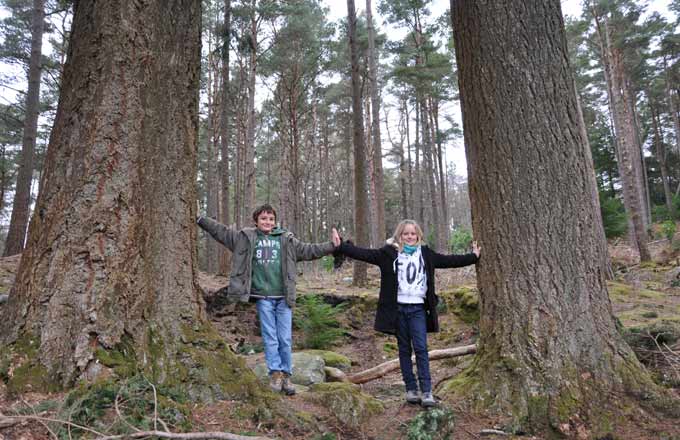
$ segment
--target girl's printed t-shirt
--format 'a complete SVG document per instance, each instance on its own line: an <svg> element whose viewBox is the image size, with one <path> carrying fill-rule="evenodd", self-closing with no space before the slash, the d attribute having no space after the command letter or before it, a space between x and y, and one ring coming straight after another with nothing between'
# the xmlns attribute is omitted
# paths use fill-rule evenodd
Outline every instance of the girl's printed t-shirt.
<svg viewBox="0 0 680 440"><path fill-rule="evenodd" d="M394 263L394 270L397 275L398 287L398 293L397 302L404 304L420 304L424 303L427 289L427 277L420 245L411 255L400 251Z"/></svg>

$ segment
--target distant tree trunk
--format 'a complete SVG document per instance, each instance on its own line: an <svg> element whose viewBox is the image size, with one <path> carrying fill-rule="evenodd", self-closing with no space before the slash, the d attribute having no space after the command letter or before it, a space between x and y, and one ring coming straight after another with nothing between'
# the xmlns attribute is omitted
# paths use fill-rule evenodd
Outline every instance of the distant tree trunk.
<svg viewBox="0 0 680 440"><path fill-rule="evenodd" d="M477 403L509 418L509 427L530 432L534 429L563 430L575 416L592 424L594 437L601 435L602 420L608 420L612 395L633 401L647 390L656 398L657 389L615 327L600 256L604 240L594 196L590 150L578 123L578 112L559 0L530 0L523 2L452 0L451 5L463 117L474 232L484 251L477 268L481 311L478 353L471 367L443 386L439 393L469 395Z"/></svg>
<svg viewBox="0 0 680 440"><path fill-rule="evenodd" d="M365 188L366 182L366 158L364 140L364 130L362 117L361 88L359 69L359 60L357 44L356 21L357 21L354 0L347 0L349 31L349 39L351 62L352 101L354 163L354 189L355 199L354 228L356 243L360 246L367 246L369 239L368 235L367 214L368 201ZM353 272L353 286L364 286L367 282L367 269L365 263L355 261Z"/></svg>
<svg viewBox="0 0 680 440"><path fill-rule="evenodd" d="M441 227L440 236L442 240L442 250L446 249L448 245L449 233L450 232L448 206L446 202L447 198L446 193L446 179L444 165L444 156L442 144L439 134L439 111L438 102L435 98L431 98L431 108L432 122L436 147L436 159L438 171L438 177L440 201L439 199L442 218L440 222Z"/></svg>
<svg viewBox="0 0 680 440"><path fill-rule="evenodd" d="M610 40L609 29L607 21L598 15L595 9L591 7L591 12L595 20L597 33L602 54L602 61L605 73L605 77L608 81L608 93L610 110L612 114L616 139L617 161L623 188L624 201L629 217L629 222L632 227L630 232L632 239L632 244L639 253L641 261L647 261L651 259L647 246L648 239L645 225L644 206L644 199L641 195L640 186L640 154L635 142L634 123L628 102L630 98L627 83L623 55L620 49L613 47Z"/></svg>
<svg viewBox="0 0 680 440"><path fill-rule="evenodd" d="M372 127L372 134L373 168L372 172L374 176L375 185L376 215L374 220L377 224L378 243L382 243L386 238L385 211L385 206L383 182L383 175L380 120L380 85L377 78L377 61L376 63L377 51L375 45L375 32L372 14L371 0L366 0L366 13L368 36L368 47L369 75L371 95Z"/></svg>
<svg viewBox="0 0 680 440"><path fill-rule="evenodd" d="M427 99L423 99L420 104L421 124L423 131L423 163L428 195L427 198L430 202L431 220L429 231L434 241L430 244L432 248L441 251L440 226L440 221L437 192L435 181L435 170L433 162L433 140L431 136L430 123L427 106Z"/></svg>
<svg viewBox="0 0 680 440"><path fill-rule="evenodd" d="M667 65L667 61L664 57L665 79L665 86L666 94L669 104L669 110L673 123L676 143L675 148L676 155L680 155L680 116L678 108L678 98L680 94L677 89L675 90L670 86L674 83ZM680 184L678 187L680 191Z"/></svg>
<svg viewBox="0 0 680 440"><path fill-rule="evenodd" d="M227 225L233 224L230 218L230 178L229 145L231 132L230 127L231 102L230 99L230 74L229 70L230 58L231 10L231 0L225 0L224 5L224 32L222 40L221 59L222 57L221 72L222 87L221 92L220 125L220 147L221 159L219 165L219 170L221 187L220 222ZM225 246L219 246L219 262L220 260L219 272L224 275L228 274L231 263L231 253Z"/></svg>
<svg viewBox="0 0 680 440"><path fill-rule="evenodd" d="M219 199L219 190L217 170L217 162L218 158L216 140L216 125L215 108L217 76L215 72L214 52L212 43L214 34L210 33L207 39L208 45L207 78L207 122L206 151L207 155L206 168L206 194L207 198L206 209L209 218L217 219ZM208 239L206 245L206 269L208 273L216 273L218 268L218 247L222 247L216 240Z"/></svg>
<svg viewBox="0 0 680 440"><path fill-rule="evenodd" d="M42 383L44 388L69 386L79 379L92 380L127 362L157 384L171 380L197 398L249 394L257 389L248 373L209 324L197 282L195 207L201 12L201 0L150 0L143 3L127 0L107 2L80 0L76 5L62 90L27 246L18 269L15 286L0 322L0 337L17 355L27 344L37 348L38 355L24 359L8 385L21 386L21 372L33 371L29 380ZM239 377L239 383L229 382L227 377Z"/></svg>
<svg viewBox="0 0 680 440"><path fill-rule="evenodd" d="M250 19L250 40L251 44L250 48L248 65L247 88L248 99L247 104L245 153L244 156L245 161L244 166L244 217L249 219L255 207L255 191L256 187L255 176L255 158L256 154L255 149L255 96L256 92L255 88L257 75L257 54L258 46L257 33L258 29L256 11L256 0L251 0L250 7L252 11L252 15Z"/></svg>
<svg viewBox="0 0 680 440"><path fill-rule="evenodd" d="M653 134L653 142L655 146L656 156L660 169L663 188L666 207L670 216L673 216L673 205L672 194L669 181L666 149L660 131L659 115L654 102L650 101L649 106L651 115Z"/></svg>
<svg viewBox="0 0 680 440"><path fill-rule="evenodd" d="M410 130L410 114L408 110L408 103L407 99L403 99L403 107L405 126L408 173L408 189L409 211L411 218L414 218L416 210L414 188L414 177L413 162L411 153Z"/></svg>
<svg viewBox="0 0 680 440"><path fill-rule="evenodd" d="M40 91L42 40L44 25L44 0L33 0L31 20L31 48L28 75L28 88L26 96L26 105L20 164L16 184L15 194L9 228L3 255L8 257L22 252L24 248L25 237L28 224L31 200L31 186L34 164L34 154L36 143L39 108Z"/></svg>

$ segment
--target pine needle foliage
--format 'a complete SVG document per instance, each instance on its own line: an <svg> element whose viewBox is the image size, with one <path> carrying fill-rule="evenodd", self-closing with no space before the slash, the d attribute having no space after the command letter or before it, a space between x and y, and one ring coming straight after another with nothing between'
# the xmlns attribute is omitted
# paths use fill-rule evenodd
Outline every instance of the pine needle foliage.
<svg viewBox="0 0 680 440"><path fill-rule="evenodd" d="M326 349L331 347L345 332L340 326L336 316L346 308L344 303L335 306L325 303L321 297L317 295L302 296L298 301L298 305L295 310L295 325L303 331L303 348L312 349Z"/></svg>

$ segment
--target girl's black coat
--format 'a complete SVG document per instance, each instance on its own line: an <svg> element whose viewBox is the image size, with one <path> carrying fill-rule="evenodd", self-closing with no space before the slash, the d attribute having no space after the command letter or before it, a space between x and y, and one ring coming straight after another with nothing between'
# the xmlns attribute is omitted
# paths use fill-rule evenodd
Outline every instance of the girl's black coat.
<svg viewBox="0 0 680 440"><path fill-rule="evenodd" d="M369 249L357 247L348 242L343 242L339 248L340 252L354 259L378 266L381 272L381 284L374 328L378 331L390 334L396 334L398 317L397 302L398 281L393 264L397 257L399 251L392 245L388 244L379 249ZM447 268L460 267L475 264L478 260L477 256L473 253L462 255L442 255L425 246L421 246L421 250L427 275L427 287L425 304L428 332L439 332L439 325L436 307L439 300L435 292L434 272L435 268Z"/></svg>

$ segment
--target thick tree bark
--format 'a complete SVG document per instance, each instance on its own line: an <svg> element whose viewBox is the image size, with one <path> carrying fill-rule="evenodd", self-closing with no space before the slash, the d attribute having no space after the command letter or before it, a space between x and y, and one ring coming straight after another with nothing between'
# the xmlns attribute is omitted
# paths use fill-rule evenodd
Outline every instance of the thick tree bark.
<svg viewBox="0 0 680 440"><path fill-rule="evenodd" d="M227 225L233 224L230 217L230 174L229 147L231 131L230 126L231 103L230 98L230 50L231 18L231 0L224 0L224 32L222 42L221 56L222 60L221 69L221 78L222 82L221 89L220 128L220 147L221 159L219 165L220 182L221 184L220 222ZM231 265L231 253L225 246L219 246L219 272L224 275L227 274Z"/></svg>
<svg viewBox="0 0 680 440"><path fill-rule="evenodd" d="M47 381L54 386L69 386L79 379L91 380L111 371L121 375L142 371L154 382L181 384L194 398L249 394L258 387L210 326L196 280L197 271L195 214L201 2L197 0L154 0L141 3L130 0L106 2L80 0L76 5L63 85L27 246L22 256L14 289L0 325L0 338L16 354L32 346L38 357L16 358L36 365L16 369L10 383L21 383L20 373L35 373L23 380Z"/></svg>
<svg viewBox="0 0 680 440"><path fill-rule="evenodd" d="M34 153L36 144L40 91L42 40L44 25L44 0L33 0L33 4L31 20L31 48L28 75L28 88L26 96L26 105L20 165L17 177L15 194L9 228L3 256L10 256L23 252L26 233L29 218L31 195L31 187L34 164Z"/></svg>
<svg viewBox="0 0 680 440"><path fill-rule="evenodd" d="M624 399L657 390L615 327L601 262L603 235L595 202L590 153L579 119L559 0L521 2L452 0L451 5L464 126L474 233L482 243L483 255L477 268L481 313L478 353L472 366L460 376L444 384L442 393L471 395L478 405L508 416L510 425L523 431L538 428L561 430L575 415L587 420L596 431L600 417ZM614 393L621 398L616 403L609 397Z"/></svg>
<svg viewBox="0 0 680 440"><path fill-rule="evenodd" d="M358 246L367 246L369 239L368 234L367 213L368 203L366 191L366 157L364 141L364 130L362 117L361 86L359 70L359 60L357 44L356 23L357 21L354 0L347 0L349 29L349 41L351 60L351 73L353 112L353 137L354 159L354 190L355 198L354 227L355 239ZM353 286L364 286L367 282L367 269L365 263L355 261L353 272Z"/></svg>

